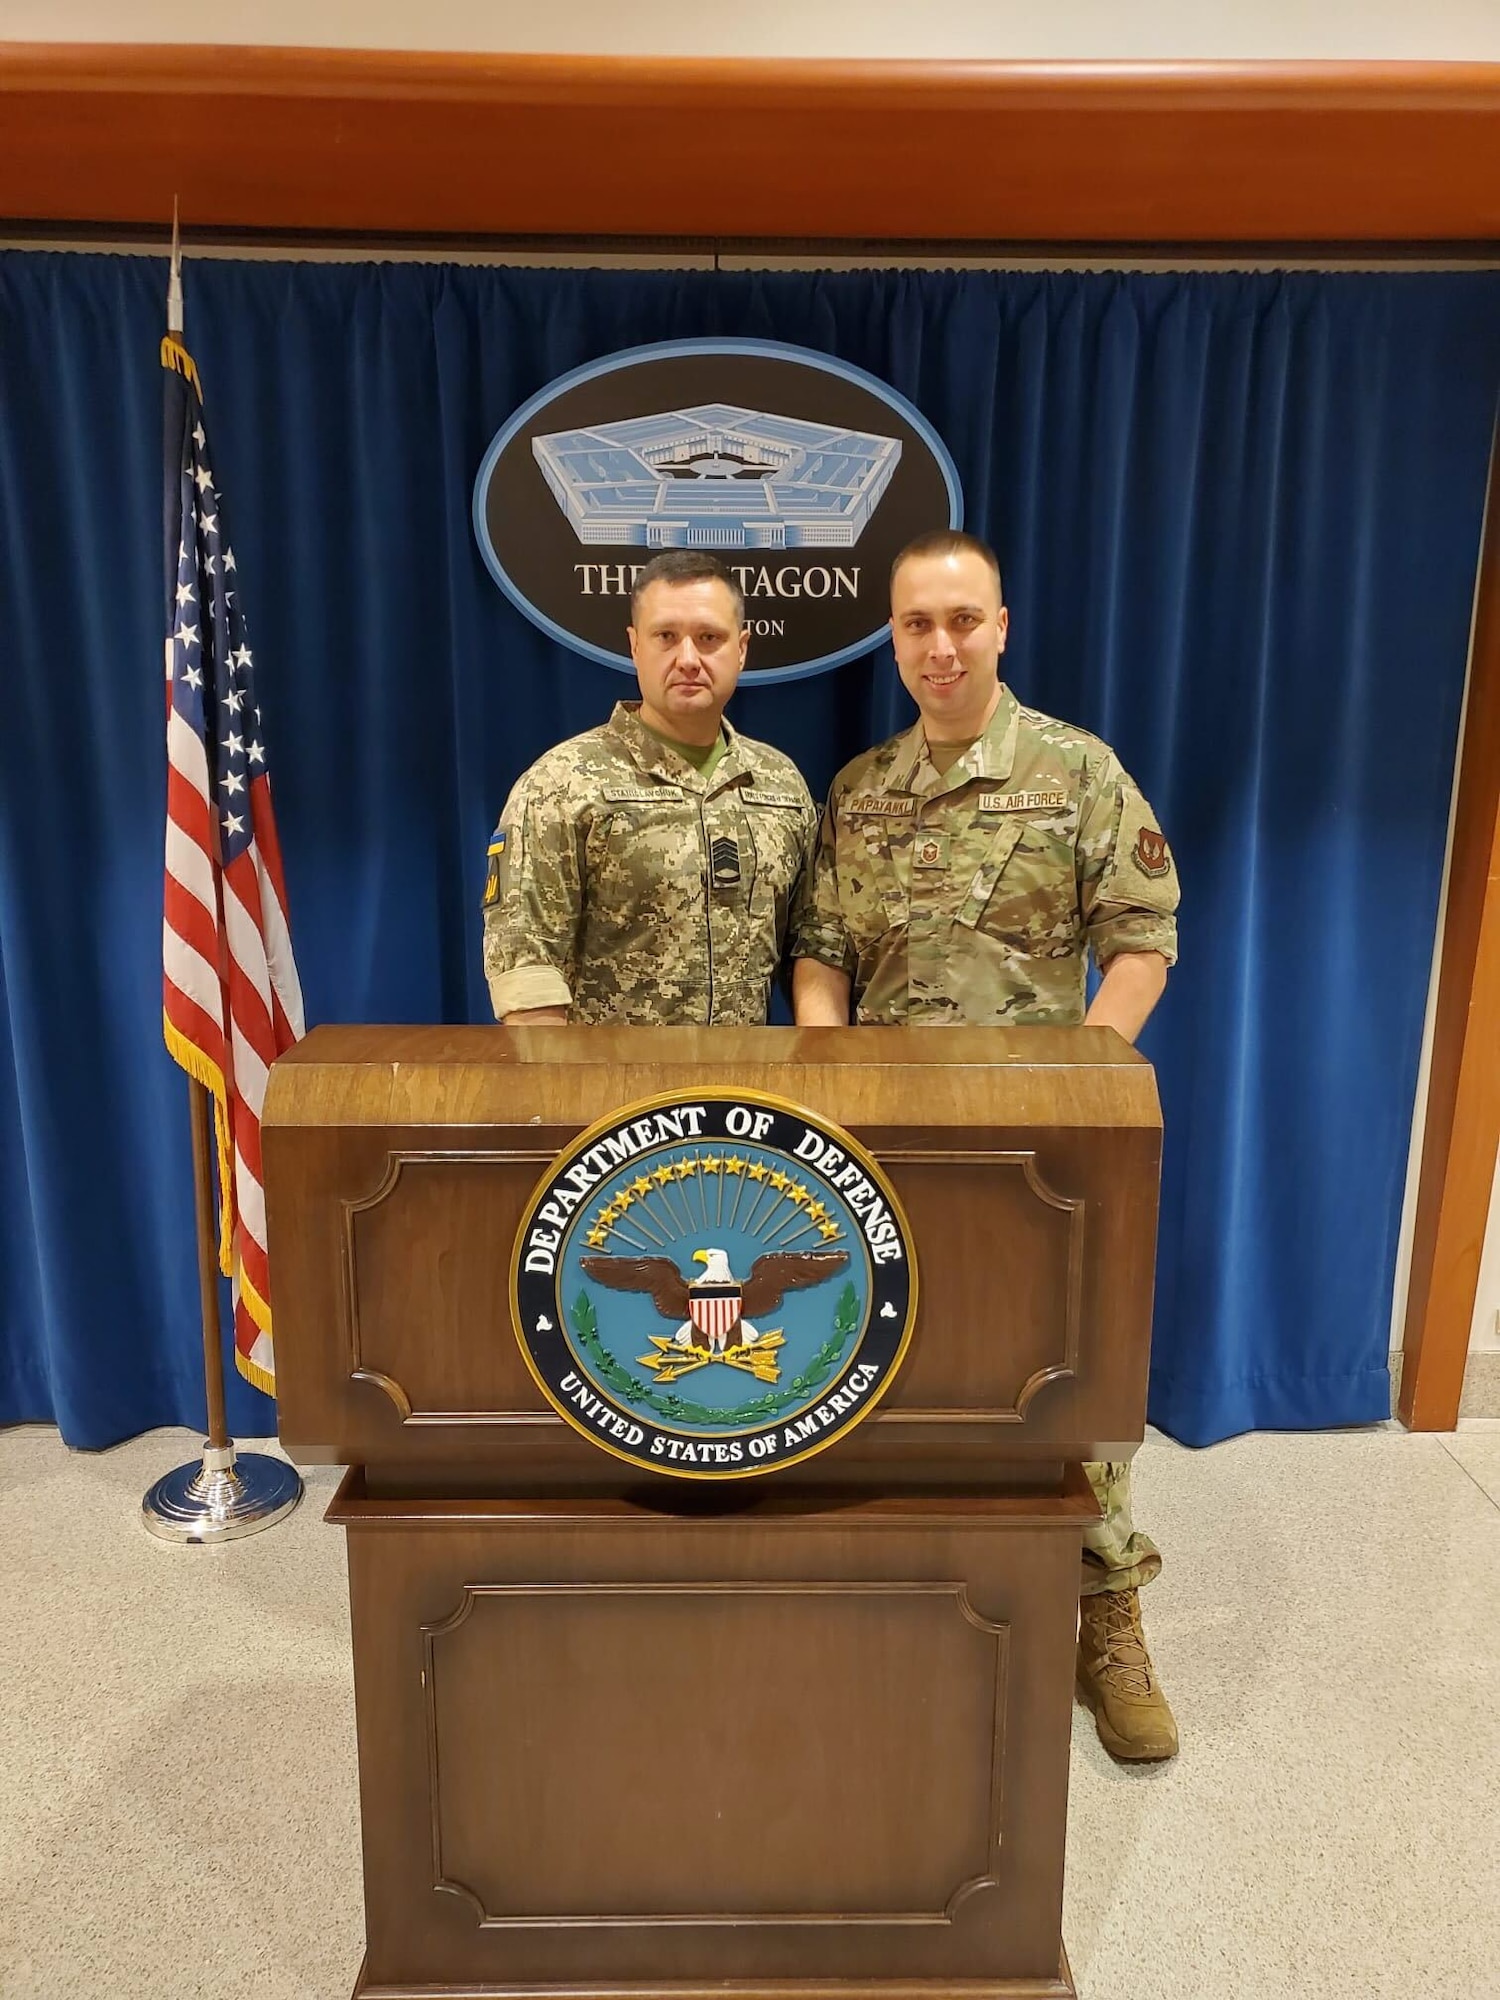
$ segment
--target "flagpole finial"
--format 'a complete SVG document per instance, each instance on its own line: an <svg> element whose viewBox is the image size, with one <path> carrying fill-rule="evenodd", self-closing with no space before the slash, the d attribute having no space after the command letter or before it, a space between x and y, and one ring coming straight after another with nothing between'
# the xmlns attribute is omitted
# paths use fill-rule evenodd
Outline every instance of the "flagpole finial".
<svg viewBox="0 0 1500 2000"><path fill-rule="evenodd" d="M183 302L181 271L178 197L174 194L174 204L169 285L167 308L168 328L169 335L181 337L184 329Z"/></svg>

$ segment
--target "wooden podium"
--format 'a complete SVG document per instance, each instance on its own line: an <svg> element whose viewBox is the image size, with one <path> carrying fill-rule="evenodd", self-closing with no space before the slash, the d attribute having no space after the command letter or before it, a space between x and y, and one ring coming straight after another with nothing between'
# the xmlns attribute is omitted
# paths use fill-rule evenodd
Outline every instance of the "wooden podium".
<svg viewBox="0 0 1500 2000"><path fill-rule="evenodd" d="M265 1109L264 1141L282 1440L298 1460L349 1466L329 1514L348 1534L368 1944L355 1994L370 2000L510 1995L511 2000L805 2000L831 1995L1029 2000L1073 1994L1060 1936L1079 1541L1096 1508L1077 1460L1122 1455L1143 1436L1161 1127L1152 1069L1109 1030L428 1029L318 1028L274 1067ZM760 1477L695 1484L639 1472L563 1423L527 1372L511 1320L510 1263L517 1230L539 1176L585 1126L640 1099L714 1085L779 1097L844 1128L874 1156L901 1200L916 1247L921 1291L909 1348L883 1402L820 1456Z"/></svg>

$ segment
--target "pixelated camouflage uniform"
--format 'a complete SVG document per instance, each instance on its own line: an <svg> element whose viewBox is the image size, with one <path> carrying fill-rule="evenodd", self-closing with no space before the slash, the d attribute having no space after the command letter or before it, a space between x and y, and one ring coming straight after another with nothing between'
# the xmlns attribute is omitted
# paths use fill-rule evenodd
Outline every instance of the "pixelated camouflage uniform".
<svg viewBox="0 0 1500 2000"><path fill-rule="evenodd" d="M817 862L798 932L798 951L843 970L852 980L856 1021L881 1024L1076 1025L1085 1017L1087 952L1103 969L1118 952L1154 951L1175 962L1178 885L1172 857L1149 806L1108 746L1087 732L1020 705L1005 687L985 734L944 774L931 763L921 723L850 762L835 778L823 818ZM1135 1587L1159 1573L1160 1554L1131 1518L1129 1461L1086 1466L1106 1518L1085 1534L1083 1589L1097 1591Z"/></svg>
<svg viewBox="0 0 1500 2000"><path fill-rule="evenodd" d="M723 725L727 748L707 779L640 723L637 703L621 702L606 723L548 751L517 781L491 840L484 917L484 963L496 1016L534 1007L567 1006L574 1022L762 1025L788 940L788 927L816 847L817 813L801 775L788 757Z"/></svg>

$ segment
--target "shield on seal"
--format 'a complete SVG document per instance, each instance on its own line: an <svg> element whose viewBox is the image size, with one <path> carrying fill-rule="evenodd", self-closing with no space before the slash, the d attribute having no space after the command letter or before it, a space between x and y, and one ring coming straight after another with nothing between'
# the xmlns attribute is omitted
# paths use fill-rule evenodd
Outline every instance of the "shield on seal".
<svg viewBox="0 0 1500 2000"><path fill-rule="evenodd" d="M741 1317L742 1287L739 1283L691 1286L688 1293L688 1311L691 1322L711 1350L722 1350Z"/></svg>

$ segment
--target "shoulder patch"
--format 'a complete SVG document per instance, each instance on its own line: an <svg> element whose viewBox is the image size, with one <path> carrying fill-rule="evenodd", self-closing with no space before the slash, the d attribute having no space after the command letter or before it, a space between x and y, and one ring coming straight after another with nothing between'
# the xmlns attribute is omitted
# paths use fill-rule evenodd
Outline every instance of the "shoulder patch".
<svg viewBox="0 0 1500 2000"><path fill-rule="evenodd" d="M1147 878L1157 879L1164 877L1172 871L1172 858L1165 836L1156 829L1143 825L1139 828L1133 854L1134 863Z"/></svg>
<svg viewBox="0 0 1500 2000"><path fill-rule="evenodd" d="M513 845L510 829L503 825L494 830L488 846L486 881L482 906L487 909L496 906L503 892L507 860Z"/></svg>

